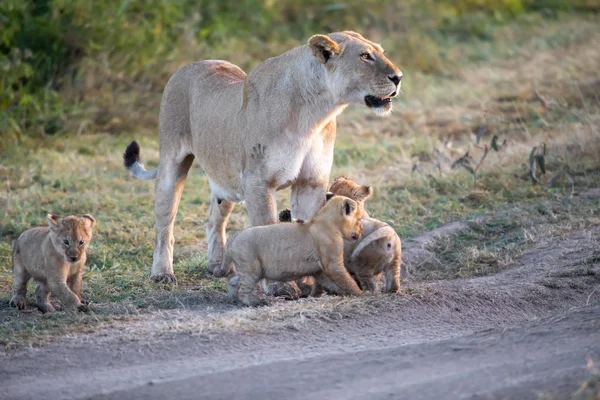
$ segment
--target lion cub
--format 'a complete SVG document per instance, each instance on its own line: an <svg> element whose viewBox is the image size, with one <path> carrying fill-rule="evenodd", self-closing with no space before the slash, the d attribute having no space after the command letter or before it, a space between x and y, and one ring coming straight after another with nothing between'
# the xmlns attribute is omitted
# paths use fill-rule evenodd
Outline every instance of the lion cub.
<svg viewBox="0 0 600 400"><path fill-rule="evenodd" d="M287 281L299 279L304 276L314 275L318 282L322 277L326 277L335 283L344 294L357 295L363 293L343 265L344 239L358 240L362 234L362 227L356 201L340 196L328 196L325 206L309 221L301 223L283 223L272 225L253 227L239 233L228 241L222 265L214 271L215 276L223 276L232 272L231 263L235 265L235 275L229 279L229 293L248 306L256 306L261 304L260 300L253 292L258 281L264 278L276 281Z"/></svg>
<svg viewBox="0 0 600 400"><path fill-rule="evenodd" d="M359 241L344 241L344 262L347 269L360 284L363 290L375 291L381 275L385 275L384 292L397 292L400 287L401 241L393 228L384 222L370 217L364 207L364 203L372 194L371 186L361 185L344 177L337 177L329 188L332 194L338 196L345 196L356 201L363 228L363 238ZM320 285L314 285L311 295L319 295L322 291L322 286L330 293L339 293L339 289L323 278ZM305 279L297 283L303 292L307 292L305 286L314 284L311 279ZM280 221L291 221L291 215L289 210L283 210L279 216Z"/></svg>
<svg viewBox="0 0 600 400"><path fill-rule="evenodd" d="M26 294L28 281L32 278L39 283L36 289L36 305L43 313L56 311L49 300L50 292L60 299L64 308L85 310L85 306L81 302L81 289L83 269L86 261L86 250L92 236L92 229L97 221L90 215L86 214L81 217L71 216L62 219L52 213L47 216L48 227L38 227L29 229L20 235L15 244L13 251L13 296L10 303L21 309L25 309L27 305Z"/></svg>

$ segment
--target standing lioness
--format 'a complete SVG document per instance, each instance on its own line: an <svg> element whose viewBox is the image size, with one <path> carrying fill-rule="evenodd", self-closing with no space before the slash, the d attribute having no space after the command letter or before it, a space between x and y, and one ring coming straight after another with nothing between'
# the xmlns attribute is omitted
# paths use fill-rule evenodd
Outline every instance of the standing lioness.
<svg viewBox="0 0 600 400"><path fill-rule="evenodd" d="M322 275L331 280L340 288L343 294L358 295L361 291L344 266L344 240L358 240L363 233L357 203L353 200L340 196L334 196L328 200L324 207L310 221L302 223L281 223L276 225L253 227L239 233L231 239L227 245L222 265L214 271L216 276L223 276L235 270L235 275L229 279L230 293L246 305L255 306L260 304L260 300L253 292L258 281L263 278L279 281L288 281L314 275L318 283Z"/></svg>
<svg viewBox="0 0 600 400"><path fill-rule="evenodd" d="M52 213L47 216L48 227L36 227L23 232L16 242L13 251L13 296L10 303L21 309L27 308L26 294L28 281L32 278L39 283L36 289L36 300L37 306L43 313L56 311L49 300L50 293L59 298L64 308L73 310L79 308L83 309L81 301L81 289L83 269L86 261L86 251L92 236L92 229L96 222L92 216L87 214L81 217L71 216L62 219Z"/></svg>
<svg viewBox="0 0 600 400"><path fill-rule="evenodd" d="M211 190L211 200L207 225L209 271L220 265L222 259L226 224L235 202L246 201L251 226L277 223L274 191L291 186L291 211L294 218L311 219L323 204L333 158L333 149L336 132L336 118L348 104L364 104L383 117L392 111L391 100L398 94L402 73L384 56L382 47L354 32L347 31L311 37L306 45L295 48L279 56L268 59L247 75L240 68L226 61L202 61L185 66L173 75L164 90L159 118L160 164L156 170L147 171L140 162L138 144L132 141L124 153L124 165L137 177L143 179L157 179L155 187L156 237L151 277L157 281L174 281L173 266L173 226L187 173L196 158L208 177ZM265 143L275 150L263 158L258 166L251 167L252 148Z"/></svg>

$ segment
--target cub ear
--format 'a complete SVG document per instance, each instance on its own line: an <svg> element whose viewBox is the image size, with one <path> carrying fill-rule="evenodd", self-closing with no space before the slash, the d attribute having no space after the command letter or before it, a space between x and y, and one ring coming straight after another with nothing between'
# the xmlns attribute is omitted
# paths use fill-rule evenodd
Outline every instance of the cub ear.
<svg viewBox="0 0 600 400"><path fill-rule="evenodd" d="M344 216L348 216L354 213L357 208L357 204L354 200L350 199L345 199L343 204Z"/></svg>
<svg viewBox="0 0 600 400"><path fill-rule="evenodd" d="M82 218L85 224L88 228L92 228L95 226L96 222L96 220L91 215L87 214L86 214L82 216Z"/></svg>
<svg viewBox="0 0 600 400"><path fill-rule="evenodd" d="M47 222L49 227L53 230L55 230L59 228L61 224L62 220L57 214L49 213L51 214L47 214Z"/></svg>
<svg viewBox="0 0 600 400"><path fill-rule="evenodd" d="M331 57L340 53L340 46L334 41L327 36L323 35L314 35L308 40L308 45L312 52L315 57L320 62L324 64L328 62Z"/></svg>
<svg viewBox="0 0 600 400"><path fill-rule="evenodd" d="M335 196L334 193L330 192L327 192L325 196L326 197L326 201L328 201L333 197Z"/></svg>
<svg viewBox="0 0 600 400"><path fill-rule="evenodd" d="M360 192L362 196L362 200L365 200L372 195L373 191L372 187L367 185L361 185L360 188Z"/></svg>

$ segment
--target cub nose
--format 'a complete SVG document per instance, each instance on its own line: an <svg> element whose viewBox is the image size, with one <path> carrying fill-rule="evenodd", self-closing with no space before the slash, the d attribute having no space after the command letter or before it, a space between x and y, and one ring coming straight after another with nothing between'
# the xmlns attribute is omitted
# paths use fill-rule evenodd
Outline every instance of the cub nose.
<svg viewBox="0 0 600 400"><path fill-rule="evenodd" d="M73 261L77 261L78 257L70 257L70 260Z"/></svg>
<svg viewBox="0 0 600 400"><path fill-rule="evenodd" d="M396 75L391 75L387 77L397 86L400 82L403 76L402 74L394 74Z"/></svg>

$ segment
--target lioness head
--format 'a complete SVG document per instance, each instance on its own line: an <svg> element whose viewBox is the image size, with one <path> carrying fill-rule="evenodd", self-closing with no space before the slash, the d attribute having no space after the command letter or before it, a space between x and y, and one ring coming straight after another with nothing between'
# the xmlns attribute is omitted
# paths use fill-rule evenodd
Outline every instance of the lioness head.
<svg viewBox="0 0 600 400"><path fill-rule="evenodd" d="M362 235L362 225L358 211L358 206L356 202L349 198L341 196L335 196L329 192L326 197L327 202L324 207L320 210L315 219L330 219L339 229L343 238L349 240L358 240Z"/></svg>
<svg viewBox="0 0 600 400"><path fill-rule="evenodd" d="M385 57L383 48L378 44L368 40L356 32L345 31L323 35L314 35L308 40L308 45L316 59L325 66L328 72L331 84L342 102L348 104L365 104L374 111L377 115L386 116L392 112L392 98L396 97L399 91L403 74L398 68Z"/></svg>
<svg viewBox="0 0 600 400"><path fill-rule="evenodd" d="M364 201L372 195L373 191L371 186L357 184L357 183L343 176L340 176L334 180L329 190L329 191L335 195L347 197L357 202L358 210L358 214L362 219L365 214L364 205Z"/></svg>
<svg viewBox="0 0 600 400"><path fill-rule="evenodd" d="M97 221L90 215L86 214L81 217L71 216L65 218L61 218L54 214L48 214L47 219L50 229L52 242L57 252L62 255L67 263L77 263L85 253L92 236L92 229Z"/></svg>

